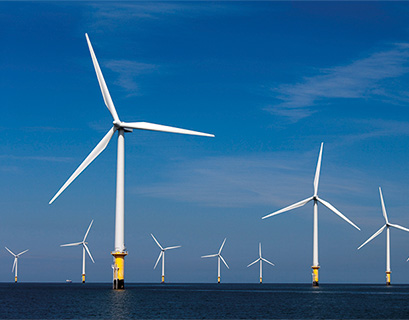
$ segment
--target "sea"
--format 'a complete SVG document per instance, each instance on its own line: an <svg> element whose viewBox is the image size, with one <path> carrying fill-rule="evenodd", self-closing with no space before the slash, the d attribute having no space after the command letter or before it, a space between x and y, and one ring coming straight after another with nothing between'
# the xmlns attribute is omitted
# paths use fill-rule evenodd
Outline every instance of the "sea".
<svg viewBox="0 0 409 320"><path fill-rule="evenodd" d="M323 284L318 287L313 287L309 284L137 284L126 283L126 290L114 291L110 283L63 284L53 283L0 283L0 318L9 319L306 319L409 319L409 285L393 285Z"/></svg>

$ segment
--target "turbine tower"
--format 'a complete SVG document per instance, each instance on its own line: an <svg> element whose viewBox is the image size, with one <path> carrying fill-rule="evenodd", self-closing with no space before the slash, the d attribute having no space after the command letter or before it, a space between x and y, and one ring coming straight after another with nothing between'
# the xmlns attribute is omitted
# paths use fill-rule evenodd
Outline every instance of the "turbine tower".
<svg viewBox="0 0 409 320"><path fill-rule="evenodd" d="M95 263L93 258L87 245L89 243L85 241L87 237L94 220L92 220L88 228L82 241L83 242L72 243L68 244L60 245L61 247L76 246L82 245L83 252L82 265L82 283L85 283L85 259L86 255L85 252L87 252L89 256L93 263Z"/></svg>
<svg viewBox="0 0 409 320"><path fill-rule="evenodd" d="M259 243L259 258L253 262L248 265L247 267L249 267L254 264L258 262L260 262L260 267L259 265L260 270L260 274L259 276L260 280L260 284L262 284L262 263L263 261L273 266L276 266L273 263L262 257L261 248L261 243Z"/></svg>
<svg viewBox="0 0 409 320"><path fill-rule="evenodd" d="M322 204L344 220L359 230L361 229L353 223L332 205L328 202L318 197L318 189L320 173L322 156L323 147L323 143L321 143L321 146L318 159L315 176L313 184L314 190L313 196L289 206L267 215L262 218L263 219L297 208L301 207L308 203L308 202L313 201L313 267L312 265L313 273L313 286L319 286L318 277L318 269L320 268L318 260L318 202Z"/></svg>
<svg viewBox="0 0 409 320"><path fill-rule="evenodd" d="M105 149L115 132L118 132L117 159L116 207L115 222L115 246L112 254L114 258L114 264L117 269L113 283L113 289L124 289L124 259L127 253L124 241L124 184L125 148L124 136L125 132L131 132L135 129L166 132L184 134L213 137L215 135L188 130L144 122L124 122L120 121L103 76L89 38L87 34L85 34L91 56L101 90L104 101L113 118L113 126L76 170L54 196L49 203L50 205L94 159Z"/></svg>
<svg viewBox="0 0 409 320"><path fill-rule="evenodd" d="M162 258L162 274L161 283L165 283L165 251L178 248L182 247L180 246L175 246L163 248L154 236L155 235L151 234L152 237L161 250L161 251L157 260L154 266L154 269L156 269L156 267L160 259Z"/></svg>
<svg viewBox="0 0 409 320"><path fill-rule="evenodd" d="M226 238L225 238L220 248L218 253L216 254L207 255L200 257L203 258L218 257L218 283L220 283L220 260L224 261L223 262L229 270L229 267L224 259L221 254L221 252L226 241Z"/></svg>
<svg viewBox="0 0 409 320"><path fill-rule="evenodd" d="M12 269L12 273L14 270L15 274L15 283L17 283L18 276L17 272L18 266L18 259L20 256L30 250L28 249L18 254L14 254L11 250L6 247L5 248L8 252L14 256L14 260Z"/></svg>
<svg viewBox="0 0 409 320"><path fill-rule="evenodd" d="M409 232L409 229L406 228L399 225L393 224L389 222L386 210L382 193L381 189L379 186L379 191L381 202L382 211L385 221L385 225L384 225L359 247L358 246L358 250L362 248L365 245L376 237L383 232L383 231L386 227L386 285L390 285L391 280L390 255L390 227L396 228L405 231Z"/></svg>

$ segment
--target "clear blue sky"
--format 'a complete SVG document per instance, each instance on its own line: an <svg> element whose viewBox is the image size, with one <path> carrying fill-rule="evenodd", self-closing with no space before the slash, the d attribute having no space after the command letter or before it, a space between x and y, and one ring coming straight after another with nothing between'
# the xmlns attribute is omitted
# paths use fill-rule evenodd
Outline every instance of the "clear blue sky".
<svg viewBox="0 0 409 320"><path fill-rule="evenodd" d="M91 219L95 220L89 236L89 245L96 262L93 266L87 259L87 280L110 282L114 231L116 139L50 207L49 200L110 128L112 119L103 102L84 35L89 34L119 116L124 121L145 121L213 133L216 139L139 131L126 135L126 245L130 254L126 259L126 282L160 282L160 270L152 270L159 251L149 234L153 233L164 246L183 245L167 255L167 279L171 282L216 282L216 259L201 260L200 255L216 253L223 239L228 237L223 254L232 269L222 269L222 282L257 282L258 267L246 268L257 256L258 241L262 242L265 257L276 264L275 268L265 266L264 277L267 282L310 282L312 258L312 204L264 221L261 217L285 206L310 196L320 142L325 142L319 194L362 228L361 233L326 209L319 207L320 282L385 282L385 234L380 236L357 253L356 248L383 224L377 186L382 186L389 217L392 222L409 227L409 41L408 2L352 2L135 2L112 3L44 2L0 2L0 77L2 121L0 128L0 191L1 197L0 244L18 252L30 249L21 259L19 267L21 281L63 281L68 278L79 281L81 270L81 248L59 248L62 243L80 241ZM409 283L409 233L392 229L392 283ZM0 248L0 281L12 281L12 256Z"/></svg>

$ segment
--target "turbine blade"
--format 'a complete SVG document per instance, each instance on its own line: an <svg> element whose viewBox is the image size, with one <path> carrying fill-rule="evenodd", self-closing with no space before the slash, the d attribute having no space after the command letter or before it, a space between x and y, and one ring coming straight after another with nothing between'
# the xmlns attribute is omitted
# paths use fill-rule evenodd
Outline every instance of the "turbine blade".
<svg viewBox="0 0 409 320"><path fill-rule="evenodd" d="M95 262L88 247L84 242L83 245L85 248L87 252L93 263L95 263Z"/></svg>
<svg viewBox="0 0 409 320"><path fill-rule="evenodd" d="M393 224L389 224L389 226L394 227L401 230L409 232L409 229L401 226L399 225Z"/></svg>
<svg viewBox="0 0 409 320"><path fill-rule="evenodd" d="M164 249L162 247L153 235L152 233L151 235L152 237L156 243L160 248L162 250Z"/></svg>
<svg viewBox="0 0 409 320"><path fill-rule="evenodd" d="M105 103L113 118L115 122L120 122L119 118L109 92L102 73L98 62L90 41L87 33L85 34L89 49L92 59L94 67L98 80L103 97Z"/></svg>
<svg viewBox="0 0 409 320"><path fill-rule="evenodd" d="M217 254L213 254L209 255L201 256L201 258L218 257L217 256L219 255Z"/></svg>
<svg viewBox="0 0 409 320"><path fill-rule="evenodd" d="M17 257L15 257L14 260L12 268L12 272L14 272L15 267L17 263Z"/></svg>
<svg viewBox="0 0 409 320"><path fill-rule="evenodd" d="M313 197L309 197L309 198L303 200L291 205L277 211L267 215L261 218L264 219L265 219L275 215L277 215L284 212L297 208L303 206L312 200L313 200Z"/></svg>
<svg viewBox="0 0 409 320"><path fill-rule="evenodd" d="M384 226L383 226L377 231L367 240L360 246L356 249L359 250L361 248L376 237L383 231L386 226L385 224Z"/></svg>
<svg viewBox="0 0 409 320"><path fill-rule="evenodd" d="M83 239L83 241L84 243L86 239L92 225L94 220L92 220L89 226Z"/></svg>
<svg viewBox="0 0 409 320"><path fill-rule="evenodd" d="M226 241L226 238L225 238L219 250L219 254L220 254L223 248Z"/></svg>
<svg viewBox="0 0 409 320"><path fill-rule="evenodd" d="M163 251L161 251L157 260L154 266L154 268L155 270L158 263L159 262L161 257L162 257Z"/></svg>
<svg viewBox="0 0 409 320"><path fill-rule="evenodd" d="M275 266L273 263L264 258L261 258L261 260L263 260L265 262L271 264L269 265Z"/></svg>
<svg viewBox="0 0 409 320"><path fill-rule="evenodd" d="M205 133L189 130L173 127L161 125L145 122L133 122L131 123L121 122L121 127L125 128L134 129L145 130L156 131L172 133L177 133L181 134L194 135L201 136L214 137L214 135L212 134Z"/></svg>
<svg viewBox="0 0 409 320"><path fill-rule="evenodd" d="M27 252L28 251L30 250L28 249L24 251L19 253L19 254L16 255L19 256Z"/></svg>
<svg viewBox="0 0 409 320"><path fill-rule="evenodd" d="M113 126L98 144L81 164L55 195L48 204L52 204L57 197L66 189L77 176L81 174L83 170L85 170L90 163L105 149L112 137L116 129Z"/></svg>
<svg viewBox="0 0 409 320"><path fill-rule="evenodd" d="M60 245L60 247L76 246L80 245L84 242L78 242L76 243L72 243Z"/></svg>
<svg viewBox="0 0 409 320"><path fill-rule="evenodd" d="M229 269L229 267L223 257L220 255L220 257L221 259L228 269Z"/></svg>
<svg viewBox="0 0 409 320"><path fill-rule="evenodd" d="M247 267L249 267L254 264L258 262L261 258L258 258L258 259L248 265Z"/></svg>
<svg viewBox="0 0 409 320"><path fill-rule="evenodd" d="M323 143L322 141L320 150L317 164L316 171L314 179L314 195L316 196L318 191L319 179L321 166L322 156L323 147Z"/></svg>
<svg viewBox="0 0 409 320"><path fill-rule="evenodd" d="M182 246L171 246L173 247L169 247L162 249L165 250L169 250L179 248Z"/></svg>
<svg viewBox="0 0 409 320"><path fill-rule="evenodd" d="M14 256L16 257L16 253L15 255L11 250L6 247L5 248L6 250Z"/></svg>
<svg viewBox="0 0 409 320"><path fill-rule="evenodd" d="M360 230L360 228L351 221L339 211L333 206L328 202L324 200L317 197L317 200L325 206L336 214L344 220L353 226L357 229Z"/></svg>
<svg viewBox="0 0 409 320"><path fill-rule="evenodd" d="M390 224L389 223L386 210L383 197L381 187L379 187L379 191L380 195L381 203L383 215L385 219L386 224Z"/></svg>

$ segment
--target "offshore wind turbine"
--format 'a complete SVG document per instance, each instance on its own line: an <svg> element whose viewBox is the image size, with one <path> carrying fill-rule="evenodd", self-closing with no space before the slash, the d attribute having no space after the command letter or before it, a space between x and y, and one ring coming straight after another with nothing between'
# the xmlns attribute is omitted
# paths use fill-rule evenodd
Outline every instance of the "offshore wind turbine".
<svg viewBox="0 0 409 320"><path fill-rule="evenodd" d="M276 266L273 263L262 257L261 248L261 243L259 243L259 258L253 262L248 265L247 267L249 267L254 264L258 262L260 262L259 267L260 273L259 277L260 281L260 285L262 282L262 263L263 261L273 266Z"/></svg>
<svg viewBox="0 0 409 320"><path fill-rule="evenodd" d="M14 270L15 274L15 283L17 283L18 273L17 274L18 266L18 260L20 256L30 250L28 249L26 250L21 252L18 254L14 254L11 250L6 247L5 248L8 252L14 256L14 260L12 269L12 273Z"/></svg>
<svg viewBox="0 0 409 320"><path fill-rule="evenodd" d="M82 245L83 252L82 265L82 283L85 283L85 256L86 258L85 252L87 252L89 256L93 263L95 263L90 251L87 245L89 243L85 241L87 237L94 220L92 220L88 228L82 241L80 242L66 244L60 245L60 247L77 246Z"/></svg>
<svg viewBox="0 0 409 320"><path fill-rule="evenodd" d="M313 201L313 267L312 265L313 273L313 286L319 286L318 277L318 269L320 268L318 260L318 202L322 204L333 212L341 218L359 230L361 229L346 217L332 205L328 202L318 197L318 189L320 173L323 147L323 143L321 143L321 146L318 159L315 176L313 184L314 192L312 196L289 206L267 215L262 218L263 219L297 208L301 207L308 203L308 202Z"/></svg>
<svg viewBox="0 0 409 320"><path fill-rule="evenodd" d="M207 255L200 257L203 258L218 257L218 283L220 283L220 260L224 261L223 262L229 270L229 267L224 259L221 254L221 252L223 248L226 241L226 238L225 238L220 248L218 253L216 254Z"/></svg>
<svg viewBox="0 0 409 320"><path fill-rule="evenodd" d="M154 266L154 269L156 269L156 267L160 259L162 258L162 274L161 283L165 283L165 251L178 248L182 247L180 246L174 246L163 248L154 236L155 235L151 234L152 237L161 250L161 251L157 260Z"/></svg>
<svg viewBox="0 0 409 320"><path fill-rule="evenodd" d="M144 122L122 122L119 118L106 84L92 46L87 34L85 34L91 56L104 101L113 118L113 126L97 145L54 196L49 203L53 203L56 199L106 147L116 131L118 133L117 156L117 172L116 195L115 232L115 240L114 251L110 253L114 256L114 263L117 269L113 283L113 289L124 289L124 259L127 253L124 241L124 165L125 151L124 136L125 132L132 132L133 129L166 132L201 136L214 137L214 135L205 133L172 127Z"/></svg>
<svg viewBox="0 0 409 320"><path fill-rule="evenodd" d="M390 285L391 280L390 255L390 227L398 229L409 232L409 229L406 228L399 225L393 224L390 223L387 214L382 193L381 187L379 187L379 191L380 197L383 216L385 220L385 224L360 246L356 250L362 249L361 248L380 234L382 233L385 228L386 228L386 285Z"/></svg>

